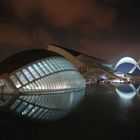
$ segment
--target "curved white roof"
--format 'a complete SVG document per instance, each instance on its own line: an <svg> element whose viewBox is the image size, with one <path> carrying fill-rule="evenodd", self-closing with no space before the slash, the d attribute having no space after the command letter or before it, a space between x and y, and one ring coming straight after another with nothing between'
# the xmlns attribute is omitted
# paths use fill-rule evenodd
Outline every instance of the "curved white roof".
<svg viewBox="0 0 140 140"><path fill-rule="evenodd" d="M130 63L134 65L138 65L137 64L136 60L130 57L124 57L120 59L117 63L115 67L115 69L120 65L124 63Z"/></svg>

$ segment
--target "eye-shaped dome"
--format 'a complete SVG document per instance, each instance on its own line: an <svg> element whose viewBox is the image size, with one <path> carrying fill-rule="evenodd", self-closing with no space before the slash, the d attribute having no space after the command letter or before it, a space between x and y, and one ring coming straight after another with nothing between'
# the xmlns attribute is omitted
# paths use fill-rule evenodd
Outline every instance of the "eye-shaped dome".
<svg viewBox="0 0 140 140"><path fill-rule="evenodd" d="M52 120L60 118L67 114L70 110L76 106L80 101L83 98L85 90L85 80L75 67L74 65L64 58L59 56L53 56L43 59L41 59L32 63L22 67L11 73L10 74L10 78L14 85L18 90L19 92L15 99L15 97L14 96L14 101L11 102L10 107L9 107L12 112L15 112L20 115L28 118L40 120Z"/></svg>
<svg viewBox="0 0 140 140"><path fill-rule="evenodd" d="M139 66L135 60L133 58L129 57L125 57L121 59L120 59L116 65L115 68L116 71L119 71L123 73L127 73L140 74L140 70Z"/></svg>

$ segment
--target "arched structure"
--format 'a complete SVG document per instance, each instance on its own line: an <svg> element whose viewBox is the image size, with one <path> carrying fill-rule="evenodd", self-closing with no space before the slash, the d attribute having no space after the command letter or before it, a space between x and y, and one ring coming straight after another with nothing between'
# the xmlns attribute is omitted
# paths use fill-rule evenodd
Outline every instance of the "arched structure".
<svg viewBox="0 0 140 140"><path fill-rule="evenodd" d="M79 68L84 67L84 64L80 61L74 56L70 53L69 52L64 50L64 49L61 48L56 46L57 45L48 45L47 51L48 50L54 52L62 56L68 60L78 68L76 69L81 69Z"/></svg>
<svg viewBox="0 0 140 140"><path fill-rule="evenodd" d="M110 68L105 66L110 64L108 64L108 63L104 61L94 57L86 55L87 54L80 53L76 53L75 55L75 52L70 50L65 49L59 46L51 44L49 44L47 49L52 52L56 53L64 57L68 60L75 65L75 66L83 76L87 79L92 79L96 78L98 79L102 73L106 73L107 74L109 78L119 78L117 79L121 78L115 75L111 72L109 72Z"/></svg>
<svg viewBox="0 0 140 140"><path fill-rule="evenodd" d="M117 63L114 69L117 71L119 71L123 73L127 73L140 74L140 71L139 62L135 62L137 61L130 57L125 57L121 59L117 62Z"/></svg>
<svg viewBox="0 0 140 140"><path fill-rule="evenodd" d="M84 96L85 88L85 79L79 72L75 65L70 62L71 59L66 59L63 54L59 55L61 54L54 53L54 55L48 56L45 58L40 59L27 64L7 74L0 75L0 85L1 89L0 94L1 94L0 103L1 108L7 109L12 111L24 117L39 120L52 120L60 118L67 114L71 110L76 106Z"/></svg>

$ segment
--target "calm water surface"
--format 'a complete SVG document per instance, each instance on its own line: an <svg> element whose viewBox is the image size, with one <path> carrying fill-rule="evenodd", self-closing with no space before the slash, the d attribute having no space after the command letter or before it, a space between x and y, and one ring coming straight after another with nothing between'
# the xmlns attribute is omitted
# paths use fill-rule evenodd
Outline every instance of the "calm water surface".
<svg viewBox="0 0 140 140"><path fill-rule="evenodd" d="M63 139L67 140L84 139L93 139L97 140L101 139L106 140L106 139L110 140L129 139L140 139L140 133L139 135L140 127L140 97L138 91L138 85L135 89L131 86L126 88L126 86L122 87L122 86L117 88L111 87L109 89L105 86L101 86L88 86L87 91L83 100L73 112L64 118L60 120L54 122L48 123L42 123L30 122L22 120L10 119L1 114L0 125L1 138L8 139L14 138L13 139L17 138L21 140L32 139L45 139L43 140L52 139Z"/></svg>

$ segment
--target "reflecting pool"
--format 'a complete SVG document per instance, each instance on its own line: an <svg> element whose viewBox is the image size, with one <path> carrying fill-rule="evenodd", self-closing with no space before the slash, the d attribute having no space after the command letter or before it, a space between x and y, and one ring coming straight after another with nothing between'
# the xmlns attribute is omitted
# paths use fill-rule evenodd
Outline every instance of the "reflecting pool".
<svg viewBox="0 0 140 140"><path fill-rule="evenodd" d="M22 121L11 120L7 120L2 116L0 120L1 126L1 131L3 135L7 138L11 138L10 135L14 138L21 137L21 139L44 139L44 140L48 138L53 139L59 139L63 138L68 140L75 139L89 139L91 138L96 140L105 139L111 140L117 139L115 140L122 139L131 139L133 140L139 138L140 122L140 102L139 89L139 85L134 85L130 84L130 85L115 84L110 86L102 85L88 85L86 90L86 94L84 94L84 90L81 94L74 93L62 96L57 98L57 97L52 96L52 100L48 94L47 101L48 99L50 107L57 106L62 112L66 109L69 113L69 115L67 115L62 119L49 123L38 123L30 121L31 122L26 122L22 123ZM19 109L14 109L15 112L21 109L23 107L20 105ZM21 101L26 100L26 95L24 100L22 97ZM33 113L35 111L31 111L28 115ZM68 111L71 107L73 111ZM8 135L6 135L8 130ZM28 101L30 102L30 98ZM57 117L57 113L55 113Z"/></svg>
<svg viewBox="0 0 140 140"><path fill-rule="evenodd" d="M28 119L40 121L49 121L56 120L62 118L72 111L81 101L83 98L85 94L85 90L83 89L81 90L76 90L64 92L57 93L53 92L55 93L34 94L24 94L14 97L16 96L8 95L1 95L0 101L1 105L1 110L5 112L7 111L8 112L16 114L21 117L26 119L27 118ZM9 103L6 102L10 101L9 102ZM12 101L10 100L13 99Z"/></svg>

